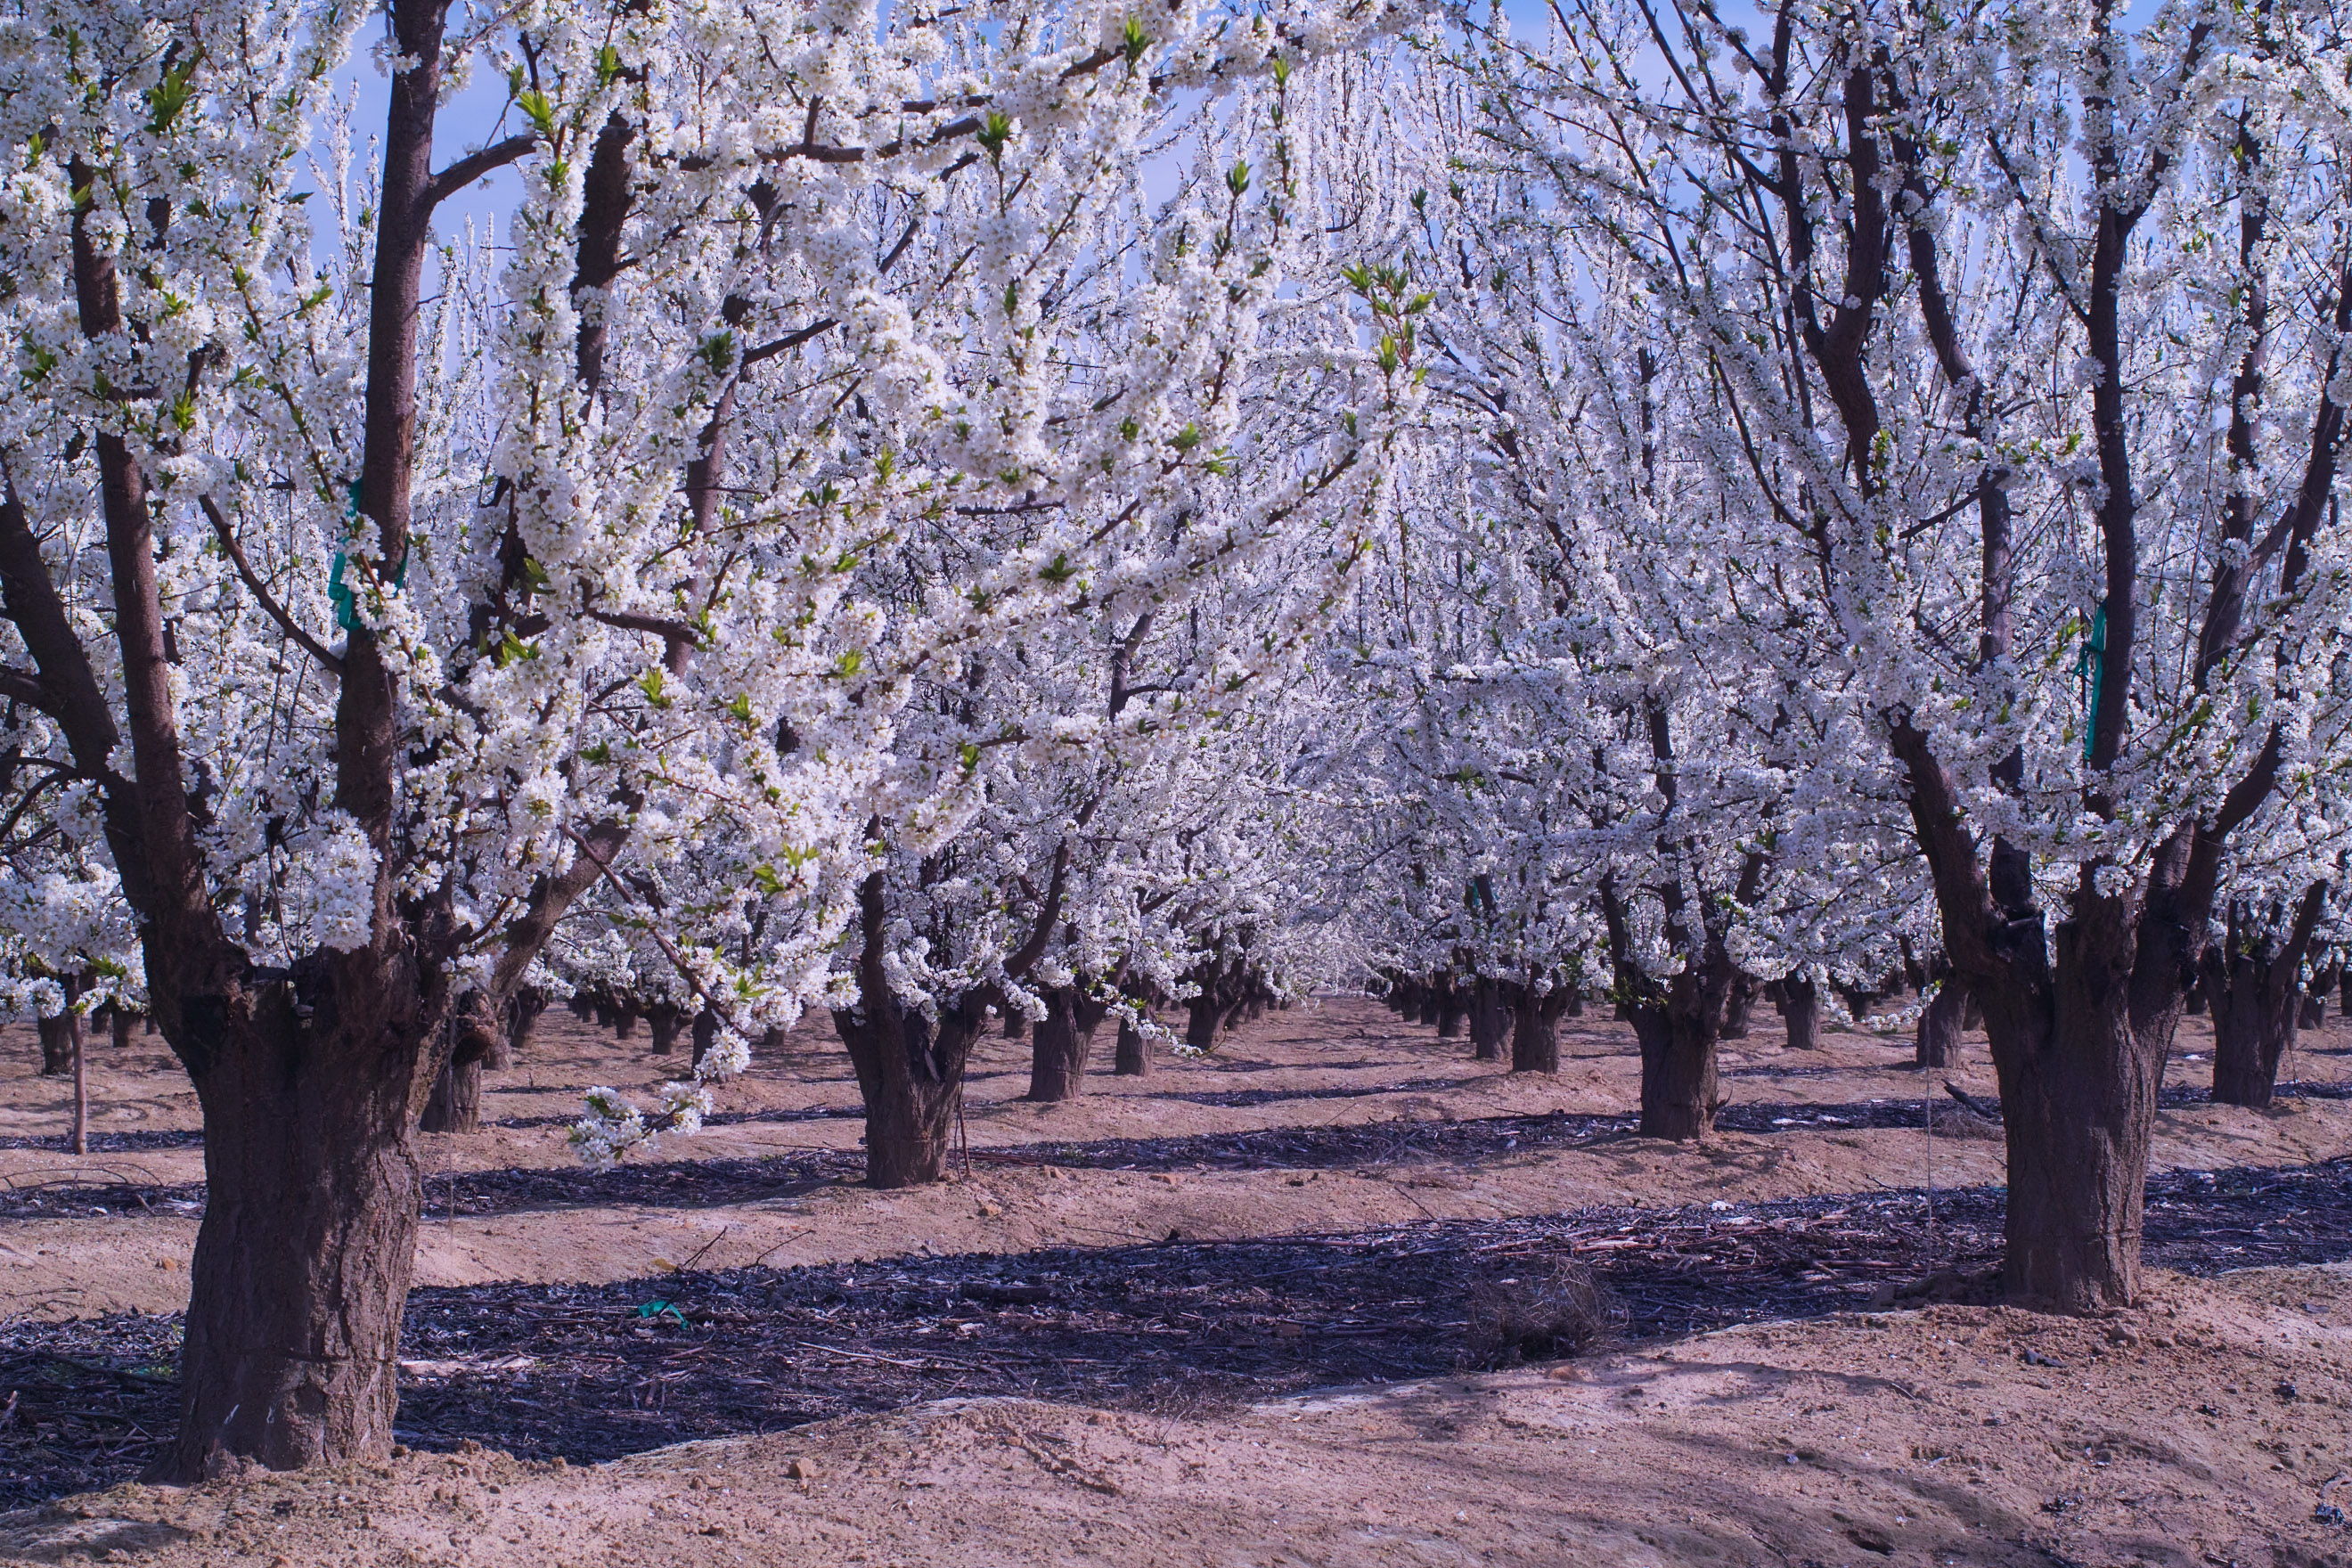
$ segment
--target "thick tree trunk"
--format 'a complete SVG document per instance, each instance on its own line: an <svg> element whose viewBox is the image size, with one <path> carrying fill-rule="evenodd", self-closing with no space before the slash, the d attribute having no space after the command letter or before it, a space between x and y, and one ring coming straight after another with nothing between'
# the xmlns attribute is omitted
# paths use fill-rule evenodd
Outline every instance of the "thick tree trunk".
<svg viewBox="0 0 2352 1568"><path fill-rule="evenodd" d="M1969 986L1957 974L1944 977L1937 991L1922 1010L1917 1025L1915 1061L1922 1067L1952 1067L1961 1062L1962 1027L1969 1006Z"/></svg>
<svg viewBox="0 0 2352 1568"><path fill-rule="evenodd" d="M509 1027L501 1034L485 1066L493 1070L509 1070L520 1054L528 1048L535 1034L537 1024L550 1004L547 993L536 985L520 987L509 1005Z"/></svg>
<svg viewBox="0 0 2352 1568"><path fill-rule="evenodd" d="M1186 1044L1192 1048L1205 1051L1213 1048L1224 1009L1213 995L1203 994L1189 1001Z"/></svg>
<svg viewBox="0 0 2352 1568"><path fill-rule="evenodd" d="M635 1006L614 1006L613 1012L614 1025L616 1039L620 1041L626 1041L633 1037L639 1015Z"/></svg>
<svg viewBox="0 0 2352 1568"><path fill-rule="evenodd" d="M2113 900L2099 900L2086 918L2059 927L2055 966L2034 976L2026 963L2010 984L1988 987L1982 996L2000 1092L2007 1148L2006 1286L2011 1293L2076 1313L2130 1304L2137 1296L2144 1188L2162 1069L2181 1001L2179 979L2135 1020L2131 982L2134 933Z"/></svg>
<svg viewBox="0 0 2352 1568"><path fill-rule="evenodd" d="M1792 974L1782 979L1778 987L1777 1005L1786 1027L1786 1047L1790 1049L1811 1049L1819 1047L1820 1002L1817 984L1807 976Z"/></svg>
<svg viewBox="0 0 2352 1568"><path fill-rule="evenodd" d="M124 1009L115 1008L110 1011L109 1019L112 1047L118 1053L129 1049L132 1037L133 1015Z"/></svg>
<svg viewBox="0 0 2352 1568"><path fill-rule="evenodd" d="M1538 994L1534 985L1520 986L1517 1005L1514 1011L1511 1047L1511 1071L1558 1073L1559 1061L1558 1023L1565 1010L1568 993L1559 986Z"/></svg>
<svg viewBox="0 0 2352 1568"><path fill-rule="evenodd" d="M68 1011L37 1019L37 1029L42 1061L40 1075L46 1077L68 1077L73 1069L72 1014Z"/></svg>
<svg viewBox="0 0 2352 1568"><path fill-rule="evenodd" d="M896 1189L939 1181L945 1173L951 1133L961 1107L964 1065L986 1018L983 1004L975 996L945 1012L938 1026L923 1014L902 1011L891 997L877 1020L867 1009L833 1014L836 1029L853 1061L866 1110L866 1184L875 1188Z"/></svg>
<svg viewBox="0 0 2352 1568"><path fill-rule="evenodd" d="M429 1132L470 1132L478 1131L483 1088L484 1058L460 1063L453 1060L439 1070L420 1122L421 1130Z"/></svg>
<svg viewBox="0 0 2352 1568"><path fill-rule="evenodd" d="M1423 989L1421 995L1421 1011L1419 1022L1425 1026L1438 1026L1443 1021L1445 992L1443 985L1433 984Z"/></svg>
<svg viewBox="0 0 2352 1568"><path fill-rule="evenodd" d="M1031 1081L1025 1099L1038 1102L1060 1102L1076 1098L1083 1092L1084 1078L1094 1036L1108 1010L1107 1004L1073 987L1059 987L1046 993L1047 1016L1034 1027Z"/></svg>
<svg viewBox="0 0 2352 1568"><path fill-rule="evenodd" d="M1503 1059L1506 1045L1512 1030L1514 1007L1510 989L1500 980L1481 976L1474 984L1470 1017L1470 1032L1476 1061L1496 1061Z"/></svg>
<svg viewBox="0 0 2352 1568"><path fill-rule="evenodd" d="M690 1029L691 1060L693 1066L698 1069L716 1041L720 1021L715 1008L706 1005L695 1014Z"/></svg>
<svg viewBox="0 0 2352 1568"><path fill-rule="evenodd" d="M1025 1013L1014 1008L1008 1006L1003 1017L1002 1036L1008 1040L1019 1040L1028 1037L1030 1029L1030 1021Z"/></svg>
<svg viewBox="0 0 2352 1568"><path fill-rule="evenodd" d="M1151 1056L1149 1038L1137 1024L1122 1020L1116 1047L1114 1076L1148 1076L1150 1070Z"/></svg>
<svg viewBox="0 0 2352 1568"><path fill-rule="evenodd" d="M665 1000L652 1005L646 1010L651 1034L650 1053L656 1056L667 1056L674 1053L677 1040L685 1031L688 1022L688 1015L676 1004Z"/></svg>
<svg viewBox="0 0 2352 1568"><path fill-rule="evenodd" d="M1471 1014L1473 987L1450 980L1441 994L1438 1024L1439 1038L1460 1038Z"/></svg>
<svg viewBox="0 0 2352 1568"><path fill-rule="evenodd" d="M282 985L225 1019L218 1052L195 1079L204 1112L207 1204L194 1251L182 1369L183 1422L154 1479L199 1479L225 1456L244 1457L278 1469L385 1455L393 1439L399 1329L412 1275L422 1181L413 1137L420 1067L417 1039L371 1007L366 1036L336 1037L328 1003L310 1020L297 1017Z"/></svg>
<svg viewBox="0 0 2352 1568"><path fill-rule="evenodd" d="M1703 951L1662 985L1648 982L1640 991L1628 982L1621 987L1645 999L1630 1010L1643 1058L1640 1131L1641 1135L1686 1141L1710 1129L1721 1102L1717 1056L1722 1024L1738 974L1718 939L1710 935ZM1622 915L1612 923L1612 933L1622 931Z"/></svg>
<svg viewBox="0 0 2352 1568"><path fill-rule="evenodd" d="M2325 994L2315 989L2301 997L2297 1027L2307 1030L2315 1030L2324 1027L2326 1016Z"/></svg>
<svg viewBox="0 0 2352 1568"><path fill-rule="evenodd" d="M1744 972L1735 974L1726 1009L1721 1038L1727 1040L1744 1039L1747 1036L1754 1004L1761 988L1755 977Z"/></svg>
<svg viewBox="0 0 2352 1568"><path fill-rule="evenodd" d="M421 1130L431 1132L471 1132L479 1130L484 1067L495 1055L505 1032L497 1004L476 991L465 996L454 1024L455 1046L437 1073L420 1121Z"/></svg>
<svg viewBox="0 0 2352 1568"><path fill-rule="evenodd" d="M2214 1036L2212 1094L2216 1101L2260 1109L2272 1104L2279 1065L2293 1043L2307 998L2298 984L2320 906L2315 894L2291 923L2283 910L2273 908L2265 920L2242 903L2230 906L2224 940L2208 944L2199 962L2199 981L2209 1000Z"/></svg>
<svg viewBox="0 0 2352 1568"><path fill-rule="evenodd" d="M1720 1012L1705 1005L1704 987L1685 984L1685 976L1676 976L1662 1006L1637 1005L1629 1010L1642 1053L1640 1135L1683 1141L1709 1131L1721 1100L1717 1056Z"/></svg>

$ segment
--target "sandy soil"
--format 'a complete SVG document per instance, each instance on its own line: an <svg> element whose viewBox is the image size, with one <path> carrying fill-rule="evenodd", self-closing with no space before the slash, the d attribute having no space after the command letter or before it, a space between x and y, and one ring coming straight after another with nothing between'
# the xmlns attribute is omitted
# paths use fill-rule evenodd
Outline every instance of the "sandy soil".
<svg viewBox="0 0 2352 1568"><path fill-rule="evenodd" d="M1347 1231L1423 1218L1489 1218L1614 1204L1655 1205L2002 1181L1998 1139L1927 1138L1922 1131L1801 1128L1768 1134L1719 1132L1690 1147L1627 1136L1475 1162L1374 1164L1302 1176L1281 1170L1139 1173L1057 1167L1033 1147L1034 1165L976 1164L971 1180L889 1194L835 1183L784 1184L761 1203L688 1208L600 1202L596 1176L582 1172L577 1205L426 1222L419 1240L418 1284L611 1282L693 1264L710 1268L1141 1241ZM1026 1044L991 1039L981 1054L966 1114L970 1146L983 1152L1101 1139L1191 1137L1265 1129L1626 1110L1638 1102L1638 1062L1626 1027L1596 1018L1570 1023L1559 1076L1512 1075L1360 999L1337 999L1261 1019L1205 1061L1165 1060L1140 1080L1095 1073L1082 1100L1047 1107L1026 1103ZM182 1309L196 1220L170 1214L0 1221L0 1315L46 1317ZM423 1138L429 1172L573 1167L562 1122L588 1084L656 1082L664 1060L557 1013L527 1061L491 1082L485 1119L539 1123ZM699 1160L856 1148L862 1133L854 1079L831 1033L810 1025L723 1093L722 1115L845 1113L806 1120L734 1121L665 1145L659 1158ZM1957 1070L1907 1071L1908 1038L1831 1033L1815 1053L1781 1050L1775 1026L1724 1048L1725 1087L1735 1101L1822 1105L1916 1099L1949 1079L1980 1095L1996 1093L1980 1039ZM2352 1100L2284 1100L2267 1113L2206 1105L2161 1111L2154 1163L2158 1169L2303 1164L2352 1149ZM105 1131L187 1131L199 1125L193 1096L168 1055L135 1046L127 1063L98 1050L93 1126ZM195 1146L71 1156L49 1148L0 1148L0 1184L201 1181L202 1150ZM39 1079L29 1030L0 1031L0 1137L53 1139L64 1110L58 1080ZM2308 1034L2288 1074L2316 1081L2352 1079L2352 1030ZM2204 1082L2210 1036L2190 1020L2168 1081ZM1239 1106L1199 1102L1239 1091L1263 1101Z"/></svg>
<svg viewBox="0 0 2352 1568"><path fill-rule="evenodd" d="M2340 1496L2352 1432L2352 1328L2321 1321L2347 1282L2340 1269L2250 1272L2217 1285L2159 1277L2144 1309L2100 1321L2060 1321L2005 1308L1955 1307L1742 1329L1535 1370L1307 1394L1214 1417L1145 1416L1007 1401L954 1401L802 1428L780 1436L682 1446L596 1468L523 1464L496 1454L404 1455L384 1465L163 1489L131 1486L0 1519L0 1552L45 1563L88 1555L177 1568L226 1563L393 1564L743 1563L1199 1564L2158 1564L2336 1568L2352 1563L2352 1530L2313 1519L2322 1496Z"/></svg>
<svg viewBox="0 0 2352 1568"><path fill-rule="evenodd" d="M691 1444L597 1467L525 1464L497 1454L403 1455L383 1467L113 1491L0 1518L0 1555L186 1565L226 1563L1296 1563L2183 1564L2185 1568L2352 1568L2352 1529L2314 1516L2352 1500L2352 1271L2341 1265L2192 1280L2158 1274L2140 1309L2096 1322L1963 1305L1741 1329L1531 1369L1149 1416L1019 1402L952 1401L755 1438ZM912 1194L803 1183L752 1203L696 1207L614 1205L582 1173L578 1205L426 1223L420 1245L420 1284L627 1279L667 1270L1194 1237L1350 1231L1395 1222L1874 1190L2001 1180L1999 1140L1826 1127L1718 1135L1683 1148L1624 1135L1458 1162L1377 1162L1323 1172L1059 1168L1054 1144L1628 1109L1639 1080L1628 1031L1601 1019L1571 1024L1558 1079L1514 1078L1358 1000L1271 1016L1204 1062L1165 1061L1145 1080L1095 1077L1077 1103L1026 1105L1024 1044L988 1043L968 1111L974 1175ZM0 1314L48 1318L183 1305L193 1216L0 1219ZM510 1124L425 1142L434 1173L568 1166L562 1125L586 1084L653 1082L660 1060L556 1016L524 1066L494 1080L487 1114ZM722 1111L757 1115L663 1149L667 1160L856 1147L855 1087L831 1036L810 1028L728 1091ZM1992 1092L1980 1040L1954 1072L1907 1072L1908 1038L1831 1034L1821 1052L1785 1053L1769 1026L1724 1053L1736 1101L1823 1106L1919 1097L1946 1079ZM55 1152L64 1087L37 1077L29 1030L0 1031L0 1184L200 1181L203 1152L190 1142L73 1158ZM2196 1105L2163 1112L2155 1160L2165 1168L2303 1164L2352 1149L2352 1102L2312 1099L2261 1113ZM95 1128L164 1135L197 1126L193 1095L152 1041L95 1052ZM2309 1035L2288 1076L2352 1079L2352 1030ZM2171 1082L2201 1082L2205 1061L2176 1058ZM2180 1058L2209 1048L2192 1022Z"/></svg>

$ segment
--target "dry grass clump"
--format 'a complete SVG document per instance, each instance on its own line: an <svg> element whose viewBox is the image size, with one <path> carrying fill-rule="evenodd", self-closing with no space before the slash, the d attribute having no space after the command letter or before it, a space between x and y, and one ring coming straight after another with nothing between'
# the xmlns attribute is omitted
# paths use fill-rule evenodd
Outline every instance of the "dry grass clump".
<svg viewBox="0 0 2352 1568"><path fill-rule="evenodd" d="M1512 1273L1496 1273L1474 1282L1469 1292L1466 1336L1469 1359L1476 1365L1492 1367L1570 1357L1585 1352L1625 1318L1622 1308L1590 1267L1569 1258L1516 1260Z"/></svg>

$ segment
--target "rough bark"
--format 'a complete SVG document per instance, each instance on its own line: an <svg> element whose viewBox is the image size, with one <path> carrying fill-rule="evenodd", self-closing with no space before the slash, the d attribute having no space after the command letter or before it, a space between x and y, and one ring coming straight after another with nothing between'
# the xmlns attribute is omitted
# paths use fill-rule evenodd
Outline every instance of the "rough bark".
<svg viewBox="0 0 2352 1568"><path fill-rule="evenodd" d="M478 1131L483 1088L483 1058L476 1058L461 1062L452 1059L437 1073L421 1121L421 1130L429 1132L470 1132Z"/></svg>
<svg viewBox="0 0 2352 1568"><path fill-rule="evenodd" d="M1957 976L1948 976L1924 1007L1918 1019L1914 1060L1922 1067L1952 1067L1961 1060L1962 1029L1969 1005L1969 986Z"/></svg>
<svg viewBox="0 0 2352 1568"><path fill-rule="evenodd" d="M1717 1058L1720 1012L1705 1008L1702 997L1676 998L1670 988L1667 1005L1636 1005L1629 1009L1643 1058L1639 1134L1679 1141L1694 1138L1709 1130L1721 1101Z"/></svg>
<svg viewBox="0 0 2352 1568"><path fill-rule="evenodd" d="M2298 983L2324 904L2325 885L2313 886L2292 917L2277 906L2261 913L2238 901L2230 905L2223 941L2207 945L2199 963L2200 977L2210 1008L2215 1043L2211 1095L2217 1101L2259 1109L2272 1104L2280 1063L2294 1041L2306 998Z"/></svg>
<svg viewBox="0 0 2352 1568"><path fill-rule="evenodd" d="M1473 987L1450 979L1441 992L1437 1030L1440 1038L1449 1039L1460 1037L1471 1014Z"/></svg>
<svg viewBox="0 0 2352 1568"><path fill-rule="evenodd" d="M1476 1061L1496 1061L1503 1058L1506 1044L1513 1026L1515 1000L1511 993L1514 988L1496 979L1482 976L1475 982L1470 1016L1470 1032Z"/></svg>
<svg viewBox="0 0 2352 1568"><path fill-rule="evenodd" d="M656 1056L674 1055L677 1043L689 1023L689 1016L684 1008L670 1001L665 1000L648 1005L646 1013L651 1034L650 1053Z"/></svg>
<svg viewBox="0 0 2352 1568"><path fill-rule="evenodd" d="M413 1129L430 1066L423 1042L433 1036L434 989L389 953L372 964L299 970L295 985L273 985L224 1018L219 1049L194 1078L205 1115L207 1205L195 1248L183 1362L181 1429L155 1471L159 1479L194 1479L239 1457L279 1470L386 1453L392 1440L399 1328L411 1279L422 1183ZM391 975L395 987L368 987L370 973Z"/></svg>
<svg viewBox="0 0 2352 1568"><path fill-rule="evenodd" d="M1047 1015L1035 1027L1033 1042L1031 1081L1025 1099L1037 1102L1060 1102L1076 1098L1083 1092L1085 1073L1095 1035L1109 1008L1108 1004L1076 987L1057 987L1046 993Z"/></svg>
<svg viewBox="0 0 2352 1568"><path fill-rule="evenodd" d="M894 1189L936 1182L945 1174L950 1138L961 1105L965 1063L986 1018L983 1002L969 996L936 1023L923 1013L905 1011L890 997L881 1006L834 1013L835 1027L851 1058L866 1110L866 1184L875 1188Z"/></svg>
<svg viewBox="0 0 2352 1568"><path fill-rule="evenodd" d="M72 1016L69 1010L57 1015L37 1018L37 1030L41 1055L40 1077L66 1077L73 1071Z"/></svg>
<svg viewBox="0 0 2352 1568"><path fill-rule="evenodd" d="M519 987L508 1006L508 1026L502 1034L485 1064L491 1070L508 1070L529 1047L534 1036L539 1020L550 1005L546 991L535 985Z"/></svg>
<svg viewBox="0 0 2352 1568"><path fill-rule="evenodd" d="M1741 972L1735 975L1730 994L1727 1002L1721 1038L1727 1041L1747 1038L1754 1004L1762 987L1753 975Z"/></svg>
<svg viewBox="0 0 2352 1568"><path fill-rule="evenodd" d="M1557 986L1539 994L1534 984L1521 985L1514 1014L1511 1041L1511 1071L1558 1073L1559 1058L1558 1024L1568 1004L1566 989Z"/></svg>
<svg viewBox="0 0 2352 1568"><path fill-rule="evenodd" d="M1737 973L1720 942L1710 938L1699 954L1663 984L1638 980L1625 965L1624 988L1633 1003L1629 1009L1642 1056L1640 1134L1685 1141L1708 1131L1723 1100L1719 1089L1717 1052L1721 1028ZM1612 932L1622 929L1621 919L1612 922Z"/></svg>
<svg viewBox="0 0 2352 1568"><path fill-rule="evenodd" d="M1794 974L1783 978L1777 986L1776 1005L1785 1024L1787 1049L1813 1049L1819 1047L1820 1002L1817 984L1808 976Z"/></svg>
<svg viewBox="0 0 2352 1568"><path fill-rule="evenodd" d="M477 991L462 998L452 1024L454 1041L450 1055L441 1064L420 1120L420 1130L432 1132L471 1132L478 1130L485 1066L495 1055L506 1031L492 1001Z"/></svg>
<svg viewBox="0 0 2352 1568"><path fill-rule="evenodd" d="M1214 1048L1225 1009L1214 995L1204 994L1189 1000L1186 1036L1186 1045L1195 1049L1206 1051Z"/></svg>
<svg viewBox="0 0 2352 1568"><path fill-rule="evenodd" d="M1117 1040L1114 1076L1148 1076L1150 1072L1152 1054L1148 1037L1137 1024L1122 1020Z"/></svg>

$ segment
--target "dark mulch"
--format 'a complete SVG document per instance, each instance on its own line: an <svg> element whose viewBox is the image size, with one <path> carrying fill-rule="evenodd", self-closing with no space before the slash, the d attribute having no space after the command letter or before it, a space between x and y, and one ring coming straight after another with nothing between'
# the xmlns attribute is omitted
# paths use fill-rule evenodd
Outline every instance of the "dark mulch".
<svg viewBox="0 0 2352 1568"><path fill-rule="evenodd" d="M707 1273L606 1286L493 1286L416 1290L409 1304L404 1353L424 1365L404 1394L399 1433L419 1447L474 1440L527 1456L597 1460L698 1436L770 1432L815 1419L956 1395L1013 1394L1134 1408L1199 1409L1315 1386L1421 1376L1471 1365L1470 1300L1581 1261L1605 1286L1620 1332L1635 1340L1982 1291L1999 1256L2003 1194L1986 1187L1935 1195L1908 1191L1668 1211L1613 1208L1504 1221L1430 1223L1346 1236L1161 1244ZM135 1475L172 1422L177 1318L122 1316L0 1329L0 1505L16 1505ZM2149 1182L2146 1253L2149 1263L2197 1274L2352 1257L2352 1158L2301 1169L2170 1173Z"/></svg>

